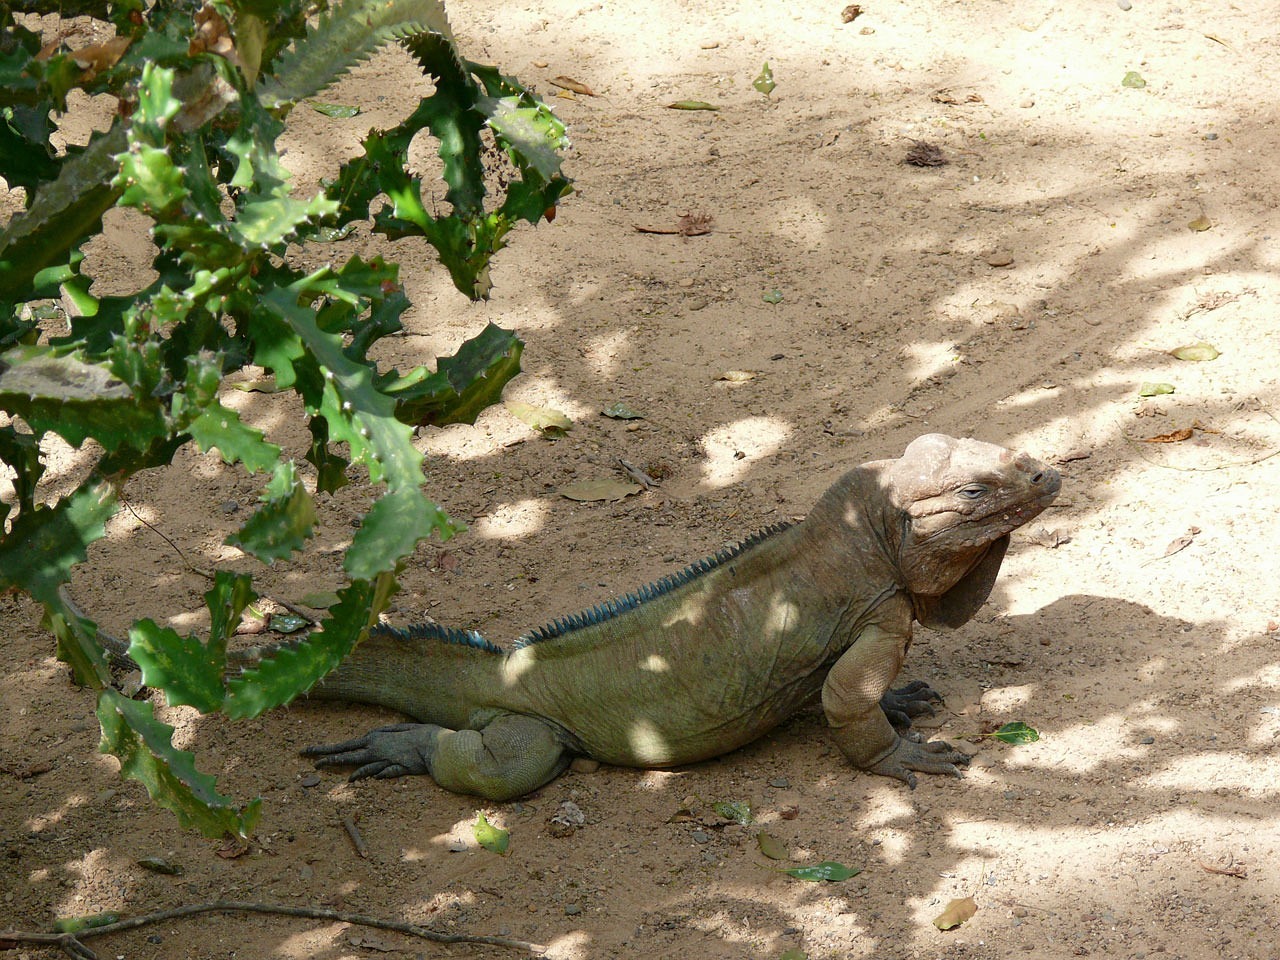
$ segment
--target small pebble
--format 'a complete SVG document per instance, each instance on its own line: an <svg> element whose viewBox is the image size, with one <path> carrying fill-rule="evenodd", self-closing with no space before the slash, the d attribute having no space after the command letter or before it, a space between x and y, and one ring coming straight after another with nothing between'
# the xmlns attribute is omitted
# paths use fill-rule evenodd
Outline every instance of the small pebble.
<svg viewBox="0 0 1280 960"><path fill-rule="evenodd" d="M315 773L308 773L301 778L300 781L301 786L305 788L311 788L317 786L321 781L321 777Z"/></svg>
<svg viewBox="0 0 1280 960"><path fill-rule="evenodd" d="M1026 109L1031 108L1035 106L1035 100L1030 98L1026 98L1020 102L1020 107Z"/></svg>
<svg viewBox="0 0 1280 960"><path fill-rule="evenodd" d="M696 830L691 832L691 837L695 843L702 844L708 843L711 837L705 832L700 830Z"/></svg>
<svg viewBox="0 0 1280 960"><path fill-rule="evenodd" d="M1013 255L1009 252L1005 251L998 251L991 254L986 258L986 262L993 267L1007 267L1012 265L1014 261Z"/></svg>
<svg viewBox="0 0 1280 960"><path fill-rule="evenodd" d="M580 904L567 904L564 909L565 914L569 916L574 916L582 914L582 908Z"/></svg>
<svg viewBox="0 0 1280 960"><path fill-rule="evenodd" d="M1218 139L1218 134L1215 132L1210 132L1203 135L1203 139L1207 141L1214 141Z"/></svg>
<svg viewBox="0 0 1280 960"><path fill-rule="evenodd" d="M787 777L776 777L770 779L768 782L771 787L782 789L791 786Z"/></svg>
<svg viewBox="0 0 1280 960"><path fill-rule="evenodd" d="M1154 736L1145 736L1140 739L1140 744L1145 745L1150 745L1154 744L1155 740Z"/></svg>
<svg viewBox="0 0 1280 960"><path fill-rule="evenodd" d="M1116 6L1123 11L1129 11L1132 7L1131 0L1117 0Z"/></svg>

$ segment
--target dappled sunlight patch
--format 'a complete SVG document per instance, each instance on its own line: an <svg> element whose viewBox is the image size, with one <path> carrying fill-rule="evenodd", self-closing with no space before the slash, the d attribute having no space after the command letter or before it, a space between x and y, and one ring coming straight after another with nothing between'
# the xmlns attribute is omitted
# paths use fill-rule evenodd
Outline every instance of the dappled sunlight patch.
<svg viewBox="0 0 1280 960"><path fill-rule="evenodd" d="M710 487L724 487L740 481L749 465L778 451L792 432L791 426L778 417L756 416L742 419L713 429L701 440L706 460L703 467L704 481Z"/></svg>
<svg viewBox="0 0 1280 960"><path fill-rule="evenodd" d="M595 336L584 346L583 357L594 369L598 376L611 380L616 379L621 371L621 361L618 355L630 353L629 346L631 338L631 330L621 330Z"/></svg>
<svg viewBox="0 0 1280 960"><path fill-rule="evenodd" d="M642 763L658 763L667 762L671 755L670 745L659 729L648 718L637 718L631 722L627 735L634 756Z"/></svg>
<svg viewBox="0 0 1280 960"><path fill-rule="evenodd" d="M1159 720L1130 716L1110 715L1088 723L1044 733L1038 742L1018 746L1015 750L1002 751L999 755L1001 763L1012 769L1030 769L1050 767L1055 771L1083 774L1118 760L1139 760L1150 754L1151 747L1137 743L1139 738L1158 726Z"/></svg>
<svg viewBox="0 0 1280 960"><path fill-rule="evenodd" d="M981 699L981 707L984 714L999 716L1033 702L1036 692L1036 685L1028 684L1016 686L1008 686L990 689L983 693Z"/></svg>
<svg viewBox="0 0 1280 960"><path fill-rule="evenodd" d="M657 792L675 789L682 776L679 772L665 770L646 770L634 781L639 788L653 792Z"/></svg>
<svg viewBox="0 0 1280 960"><path fill-rule="evenodd" d="M647 672L658 673L667 673L671 671L671 665L667 659L657 654L653 654L644 659L640 664L640 669Z"/></svg>
<svg viewBox="0 0 1280 960"><path fill-rule="evenodd" d="M72 811L86 807L90 804L90 798L84 794L73 794L63 799L59 808L29 817L23 822L28 832L34 834L51 829L64 822Z"/></svg>
<svg viewBox="0 0 1280 960"><path fill-rule="evenodd" d="M547 945L547 949L544 955L549 960L588 960L591 956L590 946L592 937L584 931L575 931L553 938Z"/></svg>
<svg viewBox="0 0 1280 960"><path fill-rule="evenodd" d="M1239 751L1203 751L1190 755L1171 758L1153 773L1134 782L1146 788L1200 792L1224 789L1243 796L1280 798L1280 755Z"/></svg>
<svg viewBox="0 0 1280 960"><path fill-rule="evenodd" d="M521 539L531 537L544 527L548 509L546 502L530 498L509 503L501 504L491 510L487 515L476 520L471 527L471 531L477 536L484 539Z"/></svg>
<svg viewBox="0 0 1280 960"><path fill-rule="evenodd" d="M917 381L940 375L951 369L963 359L957 350L953 341L907 343L902 346L902 352L911 366L908 371L909 375Z"/></svg>
<svg viewBox="0 0 1280 960"><path fill-rule="evenodd" d="M790 625L799 622L801 611L796 603L777 594L772 600L769 606L763 626L766 632L770 634L784 634Z"/></svg>
<svg viewBox="0 0 1280 960"><path fill-rule="evenodd" d="M1229 679L1222 688L1225 693L1239 693L1251 690L1264 689L1272 691L1280 691L1280 663L1271 663L1246 676L1242 676Z"/></svg>
<svg viewBox="0 0 1280 960"><path fill-rule="evenodd" d="M767 216L761 218L761 223L767 226L775 236L791 242L809 251L817 251L823 246L830 232L829 215L816 201L804 194L796 194L787 196L774 202Z"/></svg>

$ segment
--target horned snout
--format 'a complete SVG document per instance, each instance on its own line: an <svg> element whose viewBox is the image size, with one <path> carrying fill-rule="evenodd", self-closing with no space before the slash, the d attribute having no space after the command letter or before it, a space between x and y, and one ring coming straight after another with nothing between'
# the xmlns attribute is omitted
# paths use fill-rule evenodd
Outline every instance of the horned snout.
<svg viewBox="0 0 1280 960"><path fill-rule="evenodd" d="M1032 486L1040 489L1043 495L1055 494L1061 487L1061 477L1058 471L1033 458L1025 453L1020 453L1015 460L1015 465L1018 470L1028 475L1028 483Z"/></svg>

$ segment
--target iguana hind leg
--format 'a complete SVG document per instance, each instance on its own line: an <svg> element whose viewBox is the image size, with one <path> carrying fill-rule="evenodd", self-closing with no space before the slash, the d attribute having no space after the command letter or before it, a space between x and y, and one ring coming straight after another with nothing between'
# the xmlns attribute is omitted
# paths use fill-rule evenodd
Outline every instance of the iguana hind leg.
<svg viewBox="0 0 1280 960"><path fill-rule="evenodd" d="M515 714L500 714L476 729L453 730L432 724L404 723L375 729L362 737L338 744L307 747L303 755L317 757L316 766L357 766L350 779L386 778L427 773L444 789L502 802L531 792L561 773L571 759L553 727L537 718Z"/></svg>

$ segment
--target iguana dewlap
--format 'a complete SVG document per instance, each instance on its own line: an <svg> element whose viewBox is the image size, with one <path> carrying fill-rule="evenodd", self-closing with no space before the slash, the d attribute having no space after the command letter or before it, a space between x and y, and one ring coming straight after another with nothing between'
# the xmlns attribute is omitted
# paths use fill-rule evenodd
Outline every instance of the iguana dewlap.
<svg viewBox="0 0 1280 960"><path fill-rule="evenodd" d="M914 771L955 774L967 758L946 744L902 737L893 725L927 709L933 692L923 683L890 692L911 640L913 622L956 628L970 619L990 595L1012 532L1052 503L1061 486L1058 472L1028 456L974 440L927 434L911 443L900 459L864 463L837 480L799 524L776 527L629 595L530 632L506 653L474 634L434 627L378 628L311 696L386 705L419 721L377 729L354 741L307 749L320 765L356 765L353 778L429 774L445 789L503 801L530 792L559 774L575 754L626 767L666 767L710 758L742 746L779 724L819 691L834 739L856 767L915 783Z"/></svg>

